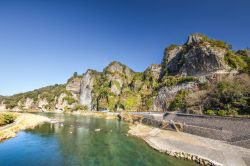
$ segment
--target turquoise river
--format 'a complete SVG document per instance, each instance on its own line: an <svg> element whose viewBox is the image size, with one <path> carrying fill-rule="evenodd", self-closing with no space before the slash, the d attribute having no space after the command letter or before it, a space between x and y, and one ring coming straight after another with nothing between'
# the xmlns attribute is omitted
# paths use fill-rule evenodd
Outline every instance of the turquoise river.
<svg viewBox="0 0 250 166"><path fill-rule="evenodd" d="M190 161L182 160L174 158L156 151L151 148L141 139L127 135L128 127L128 123L116 120L109 120L101 118L81 116L82 115L54 114L50 114L42 114L44 115L58 120L61 122L52 124L47 123L37 126L35 129L19 132L16 137L0 143L0 166L192 166L197 164Z"/></svg>

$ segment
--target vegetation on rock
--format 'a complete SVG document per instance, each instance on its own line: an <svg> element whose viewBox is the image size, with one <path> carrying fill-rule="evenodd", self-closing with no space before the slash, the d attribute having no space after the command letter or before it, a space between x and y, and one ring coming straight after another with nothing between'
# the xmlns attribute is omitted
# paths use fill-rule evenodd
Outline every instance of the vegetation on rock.
<svg viewBox="0 0 250 166"><path fill-rule="evenodd" d="M73 95L68 91L66 90L65 85L59 85L57 84L53 86L48 86L43 88L37 89L36 90L24 93L17 94L9 97L4 98L4 104L5 104L7 109L12 109L16 107L22 107L20 108L21 110L24 105L26 100L28 99L32 99L34 103L32 104L36 105L38 104L38 100L41 99L45 99L48 103L47 108L54 108L57 102L57 98L63 93L67 94L69 96Z"/></svg>
<svg viewBox="0 0 250 166"><path fill-rule="evenodd" d="M216 40L212 39L205 35L202 35L204 41L210 43L212 46L217 47L228 49L232 49L232 45L220 40Z"/></svg>
<svg viewBox="0 0 250 166"><path fill-rule="evenodd" d="M168 108L170 109L168 110L174 111L178 111L176 110L181 111L182 111L186 109L186 104L185 97L187 92L183 90L180 90L175 97L175 98L170 104Z"/></svg>
<svg viewBox="0 0 250 166"><path fill-rule="evenodd" d="M205 97L204 103L204 107L205 113L209 114L213 111L214 114L223 116L226 115L245 115L250 114L250 90L249 81L248 83L242 82L242 79L236 79L231 80L228 80L222 81L218 83L209 90L209 95ZM248 77L248 81L250 80Z"/></svg>
<svg viewBox="0 0 250 166"><path fill-rule="evenodd" d="M161 83L161 87L166 86L168 87L177 85L178 84L184 83L197 81L198 79L196 77L188 76L166 76L164 77L163 78Z"/></svg>
<svg viewBox="0 0 250 166"><path fill-rule="evenodd" d="M69 96L67 96L62 99L65 100L66 100L69 105L73 105L72 104L77 102L78 101L73 98L74 97Z"/></svg>
<svg viewBox="0 0 250 166"><path fill-rule="evenodd" d="M248 57L237 54L232 51L228 51L225 57L224 58L227 64L231 67L240 71L241 72L242 72L250 74L249 72L250 70L250 58Z"/></svg>
<svg viewBox="0 0 250 166"><path fill-rule="evenodd" d="M250 88L250 63L249 50L245 50L233 51L231 45L219 40L215 40L201 34L189 35L188 41L183 46L171 45L165 49L163 60L161 64L155 64L150 66L143 72L135 72L124 64L115 61L111 63L101 72L91 70L91 75L79 75L75 72L65 85L58 85L50 86L25 93L15 95L8 97L0 97L0 102L4 101L7 109L11 109L20 108L22 111L27 104L31 107L38 107L39 101L44 100L43 104L47 102L45 109L52 110L61 104L58 109L66 111L90 110L98 110L107 109L111 111L152 111L185 111L193 113L204 113L210 115L218 115L222 116L235 115L243 115L250 114L250 101L249 96ZM80 98L82 91L83 86L88 93L83 95L89 108L79 104ZM218 78L223 76L223 80Z"/></svg>

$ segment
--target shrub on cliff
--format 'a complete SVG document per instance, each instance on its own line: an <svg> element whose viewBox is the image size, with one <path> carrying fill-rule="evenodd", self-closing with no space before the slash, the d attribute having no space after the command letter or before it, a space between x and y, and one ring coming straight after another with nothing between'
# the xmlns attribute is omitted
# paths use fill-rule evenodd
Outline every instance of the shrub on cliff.
<svg viewBox="0 0 250 166"><path fill-rule="evenodd" d="M67 96L62 99L65 100L66 100L69 105L73 105L72 104L77 102L74 98L70 96Z"/></svg>
<svg viewBox="0 0 250 166"><path fill-rule="evenodd" d="M160 87L167 86L167 87L174 86L178 84L190 82L195 81L197 81L197 78L196 77L188 76L166 76L164 77L163 77Z"/></svg>
<svg viewBox="0 0 250 166"><path fill-rule="evenodd" d="M76 105L71 109L68 110L72 111L87 111L88 110L88 106L84 105L78 105L80 104Z"/></svg>
<svg viewBox="0 0 250 166"><path fill-rule="evenodd" d="M232 49L232 45L220 40L218 40L212 39L205 35L201 35L204 41L209 43L213 46L222 48L227 49Z"/></svg>
<svg viewBox="0 0 250 166"><path fill-rule="evenodd" d="M6 99L4 103L5 104L7 109L12 109L17 106L18 106L18 101L17 101L14 99Z"/></svg>
<svg viewBox="0 0 250 166"><path fill-rule="evenodd" d="M240 54L237 51L236 53L232 51L228 51L224 58L225 62L231 67L240 71L241 72L250 74L250 57L246 56L244 56Z"/></svg>
<svg viewBox="0 0 250 166"><path fill-rule="evenodd" d="M250 94L249 77L247 79L243 81L239 79L227 80L225 80L216 84L216 85L212 87L208 94L209 94L204 100L204 108L205 112L203 113L209 113L209 115L211 111L207 112L206 110L217 110L213 112L218 115L234 115L238 114L242 115L246 114L250 115ZM219 112L220 110L224 110L223 112Z"/></svg>
<svg viewBox="0 0 250 166"><path fill-rule="evenodd" d="M19 106L20 105L18 104L23 105L26 99L29 98L33 100L35 105L36 103L37 105L38 99L46 99L49 104L48 104L47 108L52 108L55 106L56 102L56 100L55 99L61 95L63 93L64 93L69 96L73 95L72 94L66 90L65 85L59 85L57 84L53 86L49 86L38 89L24 93L17 94L9 97L7 97L3 100L5 100L4 104L5 104L7 109L12 109L15 107Z"/></svg>
<svg viewBox="0 0 250 166"><path fill-rule="evenodd" d="M239 113L235 110L208 110L203 112L206 114L209 115L226 116L237 116L238 114Z"/></svg>
<svg viewBox="0 0 250 166"><path fill-rule="evenodd" d="M185 97L187 93L187 91L181 90L180 90L175 97L175 98L170 104L168 108L170 109L168 110L175 111L182 110L182 111L186 109L186 104Z"/></svg>

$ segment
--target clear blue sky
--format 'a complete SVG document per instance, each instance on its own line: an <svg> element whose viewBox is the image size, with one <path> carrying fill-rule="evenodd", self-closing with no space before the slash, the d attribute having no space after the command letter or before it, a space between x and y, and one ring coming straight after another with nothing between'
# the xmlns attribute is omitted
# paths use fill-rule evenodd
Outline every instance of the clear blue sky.
<svg viewBox="0 0 250 166"><path fill-rule="evenodd" d="M117 60L127 65L136 71L143 71L148 66L153 63L160 63L163 55L164 48L172 43L181 44L186 41L188 34L199 32L203 33L211 37L224 40L232 44L235 49L250 47L250 0L244 0L130 0L62 0L0 0L0 95L10 95L15 93L28 91L36 88L57 83L64 83L75 71L81 74L89 68L95 69L100 71L113 60Z"/></svg>

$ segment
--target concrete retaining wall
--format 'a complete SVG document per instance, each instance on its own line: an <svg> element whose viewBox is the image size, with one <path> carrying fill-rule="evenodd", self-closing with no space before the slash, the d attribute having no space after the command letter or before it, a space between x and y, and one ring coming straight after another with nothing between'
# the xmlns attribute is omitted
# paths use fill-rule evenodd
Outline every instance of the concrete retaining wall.
<svg viewBox="0 0 250 166"><path fill-rule="evenodd" d="M226 141L232 144L248 148L250 148L250 118L225 117L213 116L199 115L181 114L165 113L164 119L169 120L174 120L172 121L183 123L184 127L183 131L192 134L210 138L215 139Z"/></svg>
<svg viewBox="0 0 250 166"><path fill-rule="evenodd" d="M246 148L250 148L250 118L223 117L213 116L200 115L182 114L165 113L164 120L170 122L172 121L183 125L182 131L184 132L200 136L220 140L225 141L231 144L244 147ZM143 124L151 125L151 126L163 128L163 121L155 118L151 115L145 115L142 121ZM174 127L170 124L163 129L167 129L174 130Z"/></svg>

